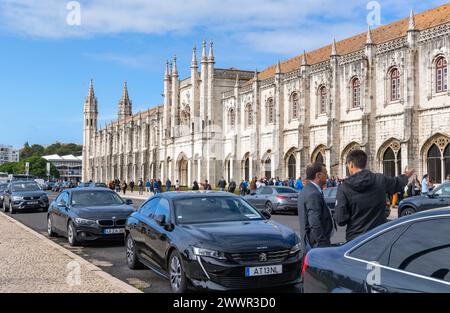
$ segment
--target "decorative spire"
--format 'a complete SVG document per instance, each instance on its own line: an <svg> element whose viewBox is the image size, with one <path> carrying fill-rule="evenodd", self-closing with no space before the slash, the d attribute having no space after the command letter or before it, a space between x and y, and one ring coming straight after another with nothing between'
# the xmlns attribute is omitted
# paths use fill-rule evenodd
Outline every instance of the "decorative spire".
<svg viewBox="0 0 450 313"><path fill-rule="evenodd" d="M331 52L331 56L337 56L337 52L336 43L335 39L333 39L332 49Z"/></svg>
<svg viewBox="0 0 450 313"><path fill-rule="evenodd" d="M178 73L176 61L176 56L175 54L173 60L173 64L172 75L174 76L178 76Z"/></svg>
<svg viewBox="0 0 450 313"><path fill-rule="evenodd" d="M283 73L281 71L281 64L279 60L278 61L276 68L275 74L279 74Z"/></svg>
<svg viewBox="0 0 450 313"><path fill-rule="evenodd" d="M119 119L122 119L128 117L132 115L132 103L130 99L128 94L127 83L128 82L124 81L123 93L122 97L119 102L119 111L118 115Z"/></svg>
<svg viewBox="0 0 450 313"><path fill-rule="evenodd" d="M416 30L416 26L414 12L411 8L409 20L409 25L408 29L409 31Z"/></svg>
<svg viewBox="0 0 450 313"><path fill-rule="evenodd" d="M206 42L207 41L203 40L202 47L202 60L201 58L202 63L207 61L206 50Z"/></svg>
<svg viewBox="0 0 450 313"><path fill-rule="evenodd" d="M88 97L91 98L95 97L94 91L93 80L92 78L90 81L90 84L88 93Z"/></svg>
<svg viewBox="0 0 450 313"><path fill-rule="evenodd" d="M193 49L192 58L191 64L191 68L197 68L197 61L196 52L196 48L194 45Z"/></svg>
<svg viewBox="0 0 450 313"><path fill-rule="evenodd" d="M236 75L235 87L238 87L239 85L239 72L237 72Z"/></svg>
<svg viewBox="0 0 450 313"><path fill-rule="evenodd" d="M254 80L257 81L258 81L258 71L256 67L254 74Z"/></svg>
<svg viewBox="0 0 450 313"><path fill-rule="evenodd" d="M370 26L368 26L367 37L366 44L369 45L373 44L373 42L371 30Z"/></svg>
<svg viewBox="0 0 450 313"><path fill-rule="evenodd" d="M213 41L210 41L210 47L208 61L210 62L214 62L213 44Z"/></svg>
<svg viewBox="0 0 450 313"><path fill-rule="evenodd" d="M165 74L165 78L168 79L170 78L170 71L169 62L170 61L166 60L166 65Z"/></svg>
<svg viewBox="0 0 450 313"><path fill-rule="evenodd" d="M306 50L304 50L303 55L302 65L308 65L307 56Z"/></svg>
<svg viewBox="0 0 450 313"><path fill-rule="evenodd" d="M129 97L127 87L127 83L125 79L124 83L123 92L122 100L123 98L124 102L128 102L129 101Z"/></svg>

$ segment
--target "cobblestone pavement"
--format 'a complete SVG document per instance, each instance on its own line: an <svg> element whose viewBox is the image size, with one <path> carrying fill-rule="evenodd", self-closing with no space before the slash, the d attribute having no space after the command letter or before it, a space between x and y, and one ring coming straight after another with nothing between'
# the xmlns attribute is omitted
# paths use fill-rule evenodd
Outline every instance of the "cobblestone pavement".
<svg viewBox="0 0 450 313"><path fill-rule="evenodd" d="M65 249L60 247L43 236L19 224L0 212L0 293L11 292L19 292L23 293L58 292L94 293L99 292L107 293L112 292L121 293L139 291L105 273L95 266Z"/></svg>

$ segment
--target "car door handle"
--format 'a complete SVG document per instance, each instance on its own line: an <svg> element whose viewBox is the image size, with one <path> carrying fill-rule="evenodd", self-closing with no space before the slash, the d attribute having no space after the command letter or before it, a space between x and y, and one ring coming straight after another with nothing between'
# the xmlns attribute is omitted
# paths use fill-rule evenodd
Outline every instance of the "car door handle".
<svg viewBox="0 0 450 313"><path fill-rule="evenodd" d="M372 292L381 293L387 293L389 292L388 288L385 287L380 285L371 285L371 288Z"/></svg>

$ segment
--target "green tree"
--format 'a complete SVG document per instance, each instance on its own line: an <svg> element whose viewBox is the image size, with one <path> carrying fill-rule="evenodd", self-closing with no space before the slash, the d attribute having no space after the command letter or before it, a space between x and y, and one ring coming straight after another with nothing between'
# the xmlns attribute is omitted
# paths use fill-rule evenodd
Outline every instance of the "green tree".
<svg viewBox="0 0 450 313"><path fill-rule="evenodd" d="M38 156L40 157L44 155L45 149L42 145L36 144L34 144L30 146L28 142L26 142L24 146L20 151L20 159L25 159L34 156Z"/></svg>
<svg viewBox="0 0 450 313"><path fill-rule="evenodd" d="M19 162L8 162L1 165L0 166L0 172L2 172L10 174L16 174L21 173Z"/></svg>

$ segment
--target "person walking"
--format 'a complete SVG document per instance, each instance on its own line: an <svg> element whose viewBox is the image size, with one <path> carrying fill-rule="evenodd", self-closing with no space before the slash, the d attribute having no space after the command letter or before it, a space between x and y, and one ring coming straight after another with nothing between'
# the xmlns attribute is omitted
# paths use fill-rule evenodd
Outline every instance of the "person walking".
<svg viewBox="0 0 450 313"><path fill-rule="evenodd" d="M228 192L233 193L235 193L236 187L236 183L232 178L231 180L228 187Z"/></svg>
<svg viewBox="0 0 450 313"><path fill-rule="evenodd" d="M429 178L428 174L425 174L423 177L421 184L421 192L423 195L427 195L428 194L430 190L429 189L430 181L429 183Z"/></svg>
<svg viewBox="0 0 450 313"><path fill-rule="evenodd" d="M247 192L246 189L246 185L244 180L243 179L239 186L240 194L241 196L245 196Z"/></svg>
<svg viewBox="0 0 450 313"><path fill-rule="evenodd" d="M152 183L148 180L146 180L145 185L146 191L149 192L150 192L151 184Z"/></svg>
<svg viewBox="0 0 450 313"><path fill-rule="evenodd" d="M257 187L256 183L257 179L257 177L255 177L251 180L250 185L250 192L252 193L256 191Z"/></svg>
<svg viewBox="0 0 450 313"><path fill-rule="evenodd" d="M157 182L159 192L162 192L162 182L158 177Z"/></svg>
<svg viewBox="0 0 450 313"><path fill-rule="evenodd" d="M338 187L336 199L335 214L336 223L340 226L346 226L346 240L349 241L361 235L374 228L387 222L385 213L386 205L386 194L392 194L402 192L408 182L408 178L412 176L415 171L406 167L404 174L397 177L391 177L373 173L366 169L367 161L367 154L361 150L353 150L347 156L346 163L350 176Z"/></svg>
<svg viewBox="0 0 450 313"><path fill-rule="evenodd" d="M123 180L122 187L123 195L125 195L126 194L126 190L128 186L126 182L124 181Z"/></svg>
<svg viewBox="0 0 450 313"><path fill-rule="evenodd" d="M156 181L155 179L151 179L150 184L150 188L149 186L150 192L154 194L154 184Z"/></svg>
<svg viewBox="0 0 450 313"><path fill-rule="evenodd" d="M168 177L165 184L166 186L166 192L169 192L171 188L171 182L169 178Z"/></svg>
<svg viewBox="0 0 450 313"><path fill-rule="evenodd" d="M142 195L143 193L144 185L142 179L139 179L138 183L138 187L139 195Z"/></svg>
<svg viewBox="0 0 450 313"><path fill-rule="evenodd" d="M158 180L155 179L153 183L153 190L154 194L159 194L161 189L160 188L158 181Z"/></svg>
<svg viewBox="0 0 450 313"><path fill-rule="evenodd" d="M218 183L219 190L221 191L225 191L225 188L227 184L223 177L222 176Z"/></svg>
<svg viewBox="0 0 450 313"><path fill-rule="evenodd" d="M211 186L208 181L209 180L205 180L204 184L203 182L202 185L205 191L206 190L212 190Z"/></svg>
<svg viewBox="0 0 450 313"><path fill-rule="evenodd" d="M176 180L175 189L175 191L180 191L180 187L179 180Z"/></svg>
<svg viewBox="0 0 450 313"><path fill-rule="evenodd" d="M193 183L192 190L195 191L199 191L199 189L200 189L198 184L197 181L194 181Z"/></svg>
<svg viewBox="0 0 450 313"><path fill-rule="evenodd" d="M302 179L300 176L295 182L294 187L298 192L302 191L302 190L304 187L302 180Z"/></svg>
<svg viewBox="0 0 450 313"><path fill-rule="evenodd" d="M323 247L329 247L331 244L331 238L335 229L335 224L330 210L326 204L322 190L327 181L327 170L325 164L317 162L308 166L306 170L307 179L311 182L300 192L298 200L298 213L300 225L300 235L303 247L304 254L312 248Z"/></svg>

